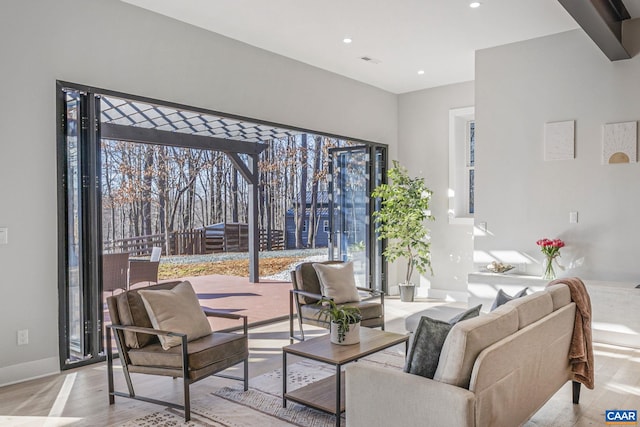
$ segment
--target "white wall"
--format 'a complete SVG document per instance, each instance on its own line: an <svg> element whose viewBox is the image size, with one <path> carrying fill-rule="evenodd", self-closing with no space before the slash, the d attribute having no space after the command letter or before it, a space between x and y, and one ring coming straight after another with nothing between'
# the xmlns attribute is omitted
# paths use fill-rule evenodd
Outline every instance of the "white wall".
<svg viewBox="0 0 640 427"><path fill-rule="evenodd" d="M401 148L397 158L409 171L411 175L424 177L427 185L433 192L431 210L436 219L430 226L433 276L428 274L420 278L419 294L424 295L427 290L430 297L461 299L466 300L467 276L473 269L473 229L472 225L449 224L448 218L449 160L449 110L454 108L474 106L474 82L467 82L399 95L398 107L398 143ZM400 278L404 273L404 266L397 264L397 274Z"/></svg>
<svg viewBox="0 0 640 427"><path fill-rule="evenodd" d="M60 0L4 0L0 17L0 70L3 85L0 106L1 150L0 161L0 227L9 227L9 245L0 247L0 278L3 290L0 306L0 385L58 371L58 323L56 197L55 83L58 79L321 131L389 144L391 157L396 156L397 118L397 97L384 91L231 40L114 0ZM25 346L16 346L16 331L29 328L30 343Z"/></svg>
<svg viewBox="0 0 640 427"><path fill-rule="evenodd" d="M479 51L476 55L476 223L486 222L490 235L475 238L475 248L480 255L515 264L524 272L540 274L542 256L535 242L542 237L561 238L569 245L561 251L561 263L569 268L562 275L595 280L623 280L640 282L640 264L638 260L640 245L640 164L602 165L602 124L640 120L640 55L626 61L610 62L581 29L556 35ZM575 119L575 159L544 162L543 157L544 123ZM579 212L579 223L569 224L569 211ZM637 30L640 20L631 24Z"/></svg>

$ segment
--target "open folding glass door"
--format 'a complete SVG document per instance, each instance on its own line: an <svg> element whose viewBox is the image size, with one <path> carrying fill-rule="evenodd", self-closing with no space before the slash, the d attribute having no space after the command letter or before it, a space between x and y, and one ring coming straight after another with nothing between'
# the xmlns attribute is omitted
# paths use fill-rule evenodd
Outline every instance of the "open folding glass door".
<svg viewBox="0 0 640 427"><path fill-rule="evenodd" d="M99 100L92 94L58 85L58 202L59 322L60 361L62 370L93 362L100 358L102 351L102 307L100 285L100 247L94 242L101 242L99 216L95 214L100 208L99 177L99 157L100 151L98 134Z"/></svg>
<svg viewBox="0 0 640 427"><path fill-rule="evenodd" d="M353 261L357 285L378 290L386 290L386 269L382 259L383 242L378 240L371 214L376 207L376 202L371 199L370 195L373 189L384 180L386 164L385 148L380 146L357 146L330 149L331 160L329 164L329 197L330 225L329 260Z"/></svg>

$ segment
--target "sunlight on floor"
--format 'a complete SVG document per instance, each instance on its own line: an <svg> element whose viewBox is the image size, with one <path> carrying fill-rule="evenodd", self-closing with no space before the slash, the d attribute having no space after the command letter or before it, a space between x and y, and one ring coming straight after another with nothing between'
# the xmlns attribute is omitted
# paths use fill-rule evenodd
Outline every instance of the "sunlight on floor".
<svg viewBox="0 0 640 427"><path fill-rule="evenodd" d="M82 420L82 418L72 417L52 417L20 416L0 416L0 425L4 425L16 427L48 427L67 426Z"/></svg>
<svg viewBox="0 0 640 427"><path fill-rule="evenodd" d="M63 384L49 413L49 417L57 418L61 416L70 394L76 379L77 373L73 373L66 376Z"/></svg>
<svg viewBox="0 0 640 427"><path fill-rule="evenodd" d="M607 384L606 385L607 389L623 394L632 394L638 396L640 396L640 387L637 387L624 384L616 383L609 383Z"/></svg>

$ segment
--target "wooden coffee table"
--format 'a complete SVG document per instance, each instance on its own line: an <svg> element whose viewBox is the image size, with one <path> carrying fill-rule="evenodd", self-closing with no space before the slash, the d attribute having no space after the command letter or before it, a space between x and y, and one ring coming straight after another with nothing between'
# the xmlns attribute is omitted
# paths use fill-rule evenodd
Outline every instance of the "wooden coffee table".
<svg viewBox="0 0 640 427"><path fill-rule="evenodd" d="M351 345L337 345L330 342L329 334L283 347L283 407L287 406L287 400L294 401L334 415L336 419L336 426L340 427L340 414L345 411L344 388L344 374L341 369L343 365L385 349L404 342L406 351L408 343L408 335L387 332L369 328L360 327L360 343ZM327 378L312 383L287 393L287 354L294 355L326 363L336 367L336 374Z"/></svg>

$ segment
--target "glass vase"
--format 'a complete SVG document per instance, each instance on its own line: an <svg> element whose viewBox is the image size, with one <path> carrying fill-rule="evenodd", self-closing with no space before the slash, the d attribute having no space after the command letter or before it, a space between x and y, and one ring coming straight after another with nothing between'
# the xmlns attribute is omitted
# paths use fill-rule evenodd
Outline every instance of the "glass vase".
<svg viewBox="0 0 640 427"><path fill-rule="evenodd" d="M555 271L553 267L553 263L554 257L547 256L543 262L544 272L542 276L543 279L548 280L552 280L556 279L556 275Z"/></svg>

